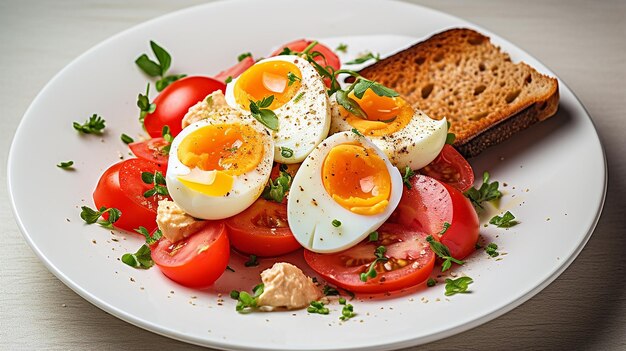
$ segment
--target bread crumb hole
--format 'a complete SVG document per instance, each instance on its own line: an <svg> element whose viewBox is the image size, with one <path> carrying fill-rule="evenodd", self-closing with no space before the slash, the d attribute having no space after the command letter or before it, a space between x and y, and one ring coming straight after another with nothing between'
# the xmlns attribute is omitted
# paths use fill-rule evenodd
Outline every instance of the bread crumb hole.
<svg viewBox="0 0 626 351"><path fill-rule="evenodd" d="M501 81L499 85L501 86L499 87L504 87L506 83L505 81Z"/></svg>
<svg viewBox="0 0 626 351"><path fill-rule="evenodd" d="M485 91L486 87L485 85L480 85L476 87L475 86L474 92L474 96L478 96L479 95L483 92Z"/></svg>
<svg viewBox="0 0 626 351"><path fill-rule="evenodd" d="M506 102L510 104L512 102L518 97L521 92L519 89L512 92L510 92L506 95L505 100Z"/></svg>
<svg viewBox="0 0 626 351"><path fill-rule="evenodd" d="M473 121L477 121L487 116L488 114L488 112L480 112L468 118Z"/></svg>
<svg viewBox="0 0 626 351"><path fill-rule="evenodd" d="M479 70L482 71L480 72L485 71L486 67L484 63L481 62L478 67L479 67Z"/></svg>
<svg viewBox="0 0 626 351"><path fill-rule="evenodd" d="M429 83L422 88L421 95L423 99L426 99L431 93L434 87L434 84L430 83Z"/></svg>
<svg viewBox="0 0 626 351"><path fill-rule="evenodd" d="M425 62L425 58L423 57L419 57L414 60L415 64L420 65L424 63Z"/></svg>
<svg viewBox="0 0 626 351"><path fill-rule="evenodd" d="M532 82L532 75L528 74L525 79L525 81L528 85L529 84Z"/></svg>
<svg viewBox="0 0 626 351"><path fill-rule="evenodd" d="M484 38L480 36L475 36L468 39L468 43L471 45L481 45L484 40Z"/></svg>
<svg viewBox="0 0 626 351"><path fill-rule="evenodd" d="M440 62L443 58L443 53L439 53L434 57L434 61L436 62Z"/></svg>

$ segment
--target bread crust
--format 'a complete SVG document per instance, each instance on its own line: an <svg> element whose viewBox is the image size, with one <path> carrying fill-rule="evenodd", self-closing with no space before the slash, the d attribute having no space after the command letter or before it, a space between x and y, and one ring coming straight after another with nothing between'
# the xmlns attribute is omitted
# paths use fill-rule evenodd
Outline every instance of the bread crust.
<svg viewBox="0 0 626 351"><path fill-rule="evenodd" d="M440 119L446 117L451 123L451 130L457 137L454 146L466 157L473 157L492 145L502 142L518 132L555 114L558 108L559 95L557 79L541 74L524 62L512 63L509 56L491 43L488 37L471 29L457 28L444 31L363 69L359 73L369 79L377 81L395 90L416 107L427 113L431 118Z"/></svg>

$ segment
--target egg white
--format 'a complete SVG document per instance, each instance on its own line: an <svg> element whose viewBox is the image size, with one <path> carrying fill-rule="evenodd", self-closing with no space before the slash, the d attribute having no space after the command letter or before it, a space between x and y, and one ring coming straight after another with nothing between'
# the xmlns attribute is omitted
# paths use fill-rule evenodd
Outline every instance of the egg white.
<svg viewBox="0 0 626 351"><path fill-rule="evenodd" d="M287 208L289 225L292 232L299 243L307 249L315 252L326 253L342 251L358 243L374 231L387 220L397 206L402 195L403 187L402 177L397 169L390 162L382 151L366 138L351 132L341 132L331 136L318 145L304 161L292 181ZM379 157L383 160L390 175L391 185L391 191L388 205L382 213L371 215L361 215L353 213L336 202L324 188L321 172L323 163L328 152L335 146L353 142L357 142L369 149L374 150ZM333 219L342 222L339 227L333 226Z"/></svg>
<svg viewBox="0 0 626 351"><path fill-rule="evenodd" d="M180 208L193 217L211 220L227 218L241 212L251 205L261 194L269 178L273 162L273 141L269 132L260 123L250 116L224 115L198 121L183 129L172 142L169 157L168 168L166 176L167 188L172 199ZM180 143L184 138L200 128L221 123L239 123L250 126L254 129L263 140L263 156L256 168L245 173L234 177L232 189L224 196L211 196L188 188L179 180L180 176L190 176L199 180L204 179L211 179L211 171L204 171L198 168L191 169L178 159L178 151Z"/></svg>
<svg viewBox="0 0 626 351"><path fill-rule="evenodd" d="M303 58L291 55L281 55L262 60L257 63L272 61L286 61L295 64L301 72L301 86L293 99L282 106L274 110L279 120L279 129L273 133L274 143L274 161L281 163L289 164L302 162L307 155L328 135L330 124L330 103L323 80L313 66ZM225 96L227 102L231 107L244 110L235 100L234 89L238 78L227 84ZM282 148L293 150L293 157L284 157L281 152Z"/></svg>
<svg viewBox="0 0 626 351"><path fill-rule="evenodd" d="M434 160L438 155L442 149L445 143L447 135L447 122L445 118L438 120L432 119L420 110L416 109L409 123L403 128L393 133L382 136L367 136L376 146L382 150L396 167L403 169L407 166L414 170L422 168ZM350 131L353 127L345 120L350 114L338 104L334 96L331 100L331 113L332 119L330 131L331 134L343 131Z"/></svg>

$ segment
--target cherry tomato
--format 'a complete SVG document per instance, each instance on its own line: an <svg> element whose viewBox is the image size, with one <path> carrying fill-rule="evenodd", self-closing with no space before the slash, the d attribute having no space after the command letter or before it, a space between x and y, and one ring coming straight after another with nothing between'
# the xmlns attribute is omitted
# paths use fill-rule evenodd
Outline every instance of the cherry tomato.
<svg viewBox="0 0 626 351"><path fill-rule="evenodd" d="M474 184L474 175L473 170L465 158L449 144L445 144L442 150L436 159L419 171L421 173L446 183L458 189L463 192L469 189Z"/></svg>
<svg viewBox="0 0 626 351"><path fill-rule="evenodd" d="M379 236L377 241L371 242L367 239L347 250L338 253L328 254L320 254L305 250L304 257L309 266L326 280L350 291L366 293L377 293L393 291L416 285L426 280L432 271L435 263L435 256L425 239L427 234L415 229L410 229L404 226L397 224L386 223L377 230ZM374 261L376 248L385 245L387 262L378 262L376 268L377 276L364 282L360 278L360 274L366 272L370 265Z"/></svg>
<svg viewBox="0 0 626 351"><path fill-rule="evenodd" d="M183 78L172 83L161 92L152 102L157 106L154 112L145 116L144 123L145 129L152 138L162 137L162 130L165 125L169 126L171 135L174 137L182 130L182 120L188 109L214 91L218 90L225 91L225 85L220 81L213 78L197 76L192 76Z"/></svg>
<svg viewBox="0 0 626 351"><path fill-rule="evenodd" d="M93 198L97 208L104 206L108 208L116 208L121 211L121 217L114 223L114 227L133 232L136 228L143 226L150 232L156 228L156 212L158 204L158 200L164 198L159 196L143 197L144 192L152 188L152 185L146 184L141 179L141 172L163 172L163 169L153 162L135 158L122 161L113 165L104 172L99 181L93 194Z"/></svg>
<svg viewBox="0 0 626 351"><path fill-rule="evenodd" d="M217 80L221 82L225 82L228 77L236 78L255 63L255 61L252 57L248 56L233 66L221 72L214 77Z"/></svg>
<svg viewBox="0 0 626 351"><path fill-rule="evenodd" d="M417 175L411 179L411 189L404 189L400 203L390 218L390 222L397 223L426 232L441 242L449 248L452 257L462 259L475 250L475 245L478 239L479 231L479 221L476 212L468 199L458 190L451 186L424 175ZM445 223L449 223L448 227Z"/></svg>
<svg viewBox="0 0 626 351"><path fill-rule="evenodd" d="M285 203L278 203L259 198L251 206L241 213L226 220L226 224L228 228L230 241L233 247L239 251L248 254L253 254L259 256L277 256L285 254L300 248L301 246L294 237L288 225L287 218L287 207Z"/></svg>
<svg viewBox="0 0 626 351"><path fill-rule="evenodd" d="M330 66L337 71L341 65L340 60L336 54L329 48L322 44L318 43L318 44L314 46L310 53L318 52L324 56L316 56L314 61L325 67ZM293 41L283 45L269 56L276 56L280 54L286 46L293 51L302 52L313 42L309 40L302 39L300 40Z"/></svg>
<svg viewBox="0 0 626 351"><path fill-rule="evenodd" d="M164 148L169 144L166 140L161 137L153 138L140 142L134 142L129 144L130 149L136 157L150 161L156 163L160 166L166 170L167 169L168 159L169 158L168 153Z"/></svg>
<svg viewBox="0 0 626 351"><path fill-rule="evenodd" d="M207 221L206 226L194 234L177 242L173 243L166 238L162 238L158 243L152 253L152 257L155 263L167 277L182 285L195 288L206 288L213 284L222 274L227 266L230 254L227 230L223 221Z"/></svg>

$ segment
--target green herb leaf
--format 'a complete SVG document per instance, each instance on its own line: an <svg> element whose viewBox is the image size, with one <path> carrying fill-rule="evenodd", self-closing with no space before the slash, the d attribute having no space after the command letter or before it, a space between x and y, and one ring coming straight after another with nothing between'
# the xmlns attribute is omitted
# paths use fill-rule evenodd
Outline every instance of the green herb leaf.
<svg viewBox="0 0 626 351"><path fill-rule="evenodd" d="M328 285L324 285L323 290L323 294L326 296L336 296L340 295L339 291L335 288Z"/></svg>
<svg viewBox="0 0 626 351"><path fill-rule="evenodd" d="M476 210L483 209L482 202L494 200L499 198L503 195L498 189L499 183L496 181L489 183L489 173L484 171L483 178L483 183L479 189L473 188L468 189L464 194L471 201L474 206Z"/></svg>
<svg viewBox="0 0 626 351"><path fill-rule="evenodd" d="M449 222L444 222L443 225L443 229L438 233L440 236L444 234L448 230L451 225Z"/></svg>
<svg viewBox="0 0 626 351"><path fill-rule="evenodd" d="M180 74L176 75L172 75L166 76L156 81L155 84L156 90L159 92L163 91L164 89L172 83L187 76L186 74Z"/></svg>
<svg viewBox="0 0 626 351"><path fill-rule="evenodd" d="M134 142L134 139L131 137L123 133L122 135L121 133L121 139L125 144L129 144Z"/></svg>
<svg viewBox="0 0 626 351"><path fill-rule="evenodd" d="M464 261L458 260L450 256L450 252L447 246L446 246L440 242L435 240L430 234L426 239L429 244L432 251L439 257L444 260L442 264L442 268L441 271L444 272L451 268L452 263L456 263L460 265L464 265Z"/></svg>
<svg viewBox="0 0 626 351"><path fill-rule="evenodd" d="M149 247L145 244L140 247L136 253L127 253L122 256L121 259L122 262L134 268L143 269L147 269L153 266L154 262L151 257L151 251Z"/></svg>
<svg viewBox="0 0 626 351"><path fill-rule="evenodd" d="M339 220L335 219L332 221L332 225L337 228L341 226L342 223Z"/></svg>
<svg viewBox="0 0 626 351"><path fill-rule="evenodd" d="M345 299L344 298L342 302L340 299L340 304L344 305L343 306L342 311L342 315L339 317L341 321L346 321L356 316L356 313L354 313L354 309L352 304L347 304Z"/></svg>
<svg viewBox="0 0 626 351"><path fill-rule="evenodd" d="M147 172L141 172L141 178L144 183L153 185L153 188L148 190L143 193L143 196L147 198L158 194L159 195L167 196L169 193L166 186L166 182L163 174L159 171L155 171L155 173Z"/></svg>
<svg viewBox="0 0 626 351"><path fill-rule="evenodd" d="M410 190L412 189L412 185L411 184L410 179L415 176L415 172L408 166L406 166L404 172L404 174L402 178L403 180L403 184Z"/></svg>
<svg viewBox="0 0 626 351"><path fill-rule="evenodd" d="M288 82L288 86L290 86L297 81L301 81L301 78L294 74L295 73L289 72L287 74Z"/></svg>
<svg viewBox="0 0 626 351"><path fill-rule="evenodd" d="M307 312L312 313L321 314L325 315L329 314L329 309L320 301L311 301L311 302L308 308L307 307Z"/></svg>
<svg viewBox="0 0 626 351"><path fill-rule="evenodd" d="M445 294L446 296L450 296L459 293L469 293L468 288L469 284L473 283L473 279L469 277L460 277L454 280L450 279L446 279Z"/></svg>
<svg viewBox="0 0 626 351"><path fill-rule="evenodd" d="M497 215L490 219L489 223L501 228L506 228L511 227L519 223L515 220L515 216L509 211L507 211L503 216L499 216Z"/></svg>
<svg viewBox="0 0 626 351"><path fill-rule="evenodd" d="M336 47L335 51L346 53L348 48L348 45L343 43L341 43Z"/></svg>
<svg viewBox="0 0 626 351"><path fill-rule="evenodd" d="M256 102L259 108L265 108L269 107L272 103L274 99L274 95L270 95L266 97L265 97L261 100Z"/></svg>
<svg viewBox="0 0 626 351"><path fill-rule="evenodd" d="M437 282L435 279L431 278L429 278L427 282L427 286L430 287L436 286Z"/></svg>
<svg viewBox="0 0 626 351"><path fill-rule="evenodd" d="M235 272L235 270L231 267L228 265L226 266L226 270L233 272Z"/></svg>
<svg viewBox="0 0 626 351"><path fill-rule="evenodd" d="M270 106L275 96L271 95L257 102L251 101L249 108L252 116L256 119L262 124L268 128L275 131L278 130L279 123L277 115L271 110L265 108Z"/></svg>
<svg viewBox="0 0 626 351"><path fill-rule="evenodd" d="M448 120L447 123L447 130L448 130L445 143L448 144L452 145L456 139L456 135L453 133L449 132L449 131L451 124Z"/></svg>
<svg viewBox="0 0 626 351"><path fill-rule="evenodd" d="M379 262L383 263L388 261L388 258L384 256L386 251L386 247L381 245L376 248L375 253L375 259L368 267L366 272L360 274L360 281L366 282L370 278L374 278L377 276L376 267Z"/></svg>
<svg viewBox="0 0 626 351"><path fill-rule="evenodd" d="M73 122L73 127L78 131L85 134L102 134L102 132L105 127L105 120L101 117L96 114L94 114L86 120L83 124L77 122Z"/></svg>
<svg viewBox="0 0 626 351"><path fill-rule="evenodd" d="M242 313L246 313L250 312L257 307L258 297L263 293L264 287L263 283L255 286L252 290L253 296L244 291L240 291L234 290L230 292L230 297L238 301L236 307L236 311Z"/></svg>
<svg viewBox="0 0 626 351"><path fill-rule="evenodd" d="M144 119L146 115L154 112L156 108L156 104L150 102L149 99L149 93L150 85L148 82L145 95L140 93L139 95L138 93L137 106L139 107L140 111L140 115L139 119L142 124Z"/></svg>
<svg viewBox="0 0 626 351"><path fill-rule="evenodd" d="M347 111L355 116L363 119L367 119L367 115L366 113L355 100L349 97L347 92L343 90L339 90L335 93L336 95L336 99L338 104L342 106Z"/></svg>
<svg viewBox="0 0 626 351"><path fill-rule="evenodd" d="M361 64L371 60L379 61L380 59L380 54L374 54L371 52L365 53L367 54L362 55L351 61L345 62L344 64L348 65L352 65Z"/></svg>
<svg viewBox="0 0 626 351"><path fill-rule="evenodd" d="M354 96L358 98L358 99L362 99L365 92L372 87L375 83L375 82L365 79L357 79L357 80L354 84Z"/></svg>
<svg viewBox="0 0 626 351"><path fill-rule="evenodd" d="M379 233L378 231L374 231L370 233L368 237L368 241L371 242L378 241L379 239Z"/></svg>
<svg viewBox="0 0 626 351"><path fill-rule="evenodd" d="M239 55L237 59L238 59L238 62L240 62L244 60L244 59L248 57L252 57L252 54L249 52L245 52L247 53L243 53Z"/></svg>
<svg viewBox="0 0 626 351"><path fill-rule="evenodd" d="M153 41L150 41L150 45L152 50L156 57L159 62L160 70L160 75L163 76L171 66L171 57L169 53L164 49Z"/></svg>
<svg viewBox="0 0 626 351"><path fill-rule="evenodd" d="M281 169L279 176L275 180L269 179L268 184L265 188L261 196L265 199L268 200L280 203L283 201L286 194L289 190L291 185L292 178L290 174Z"/></svg>
<svg viewBox="0 0 626 351"><path fill-rule="evenodd" d="M92 224L96 223L106 228L111 229L113 228L112 224L116 222L121 216L121 211L115 208L108 208L103 206L98 210L91 209L87 206L82 206L80 216L87 224ZM106 214L108 219L98 220Z"/></svg>
<svg viewBox="0 0 626 351"><path fill-rule="evenodd" d="M137 58L135 62L143 72L152 77L156 77L161 75L161 68L159 64L149 59L146 54L143 54Z"/></svg>
<svg viewBox="0 0 626 351"><path fill-rule="evenodd" d="M232 76L228 76L225 80L225 82L224 80L225 84L227 84L231 83L233 79Z"/></svg>
<svg viewBox="0 0 626 351"><path fill-rule="evenodd" d="M498 251L497 253L498 245L494 243L489 243L485 248L485 252L490 256L493 258L494 258L500 255Z"/></svg>
<svg viewBox="0 0 626 351"><path fill-rule="evenodd" d="M296 103L300 101L301 99L305 94L305 92L301 92L293 99L294 103Z"/></svg>
<svg viewBox="0 0 626 351"><path fill-rule="evenodd" d="M249 257L249 260L244 263L245 266L248 267L258 266L259 264L258 260L256 255L251 254Z"/></svg>
<svg viewBox="0 0 626 351"><path fill-rule="evenodd" d="M280 147L281 155L281 156L285 158L289 158L293 157L294 152L292 149L285 147Z"/></svg>
<svg viewBox="0 0 626 351"><path fill-rule="evenodd" d="M394 90L384 86L381 84L374 82L375 83L371 85L370 89L377 95L383 97L395 97L399 96L399 93L398 93Z"/></svg>
<svg viewBox="0 0 626 351"><path fill-rule="evenodd" d="M157 242L161 239L162 235L162 231L157 229L151 236L150 234L145 227L141 226L139 228L135 229L135 232L139 233L145 237L145 242L147 245L151 245Z"/></svg>
<svg viewBox="0 0 626 351"><path fill-rule="evenodd" d="M68 170L71 169L74 163L75 162L71 160L69 161L57 163L57 167Z"/></svg>
<svg viewBox="0 0 626 351"><path fill-rule="evenodd" d="M352 128L351 131L355 134L360 137L363 137L363 134L355 128Z"/></svg>

